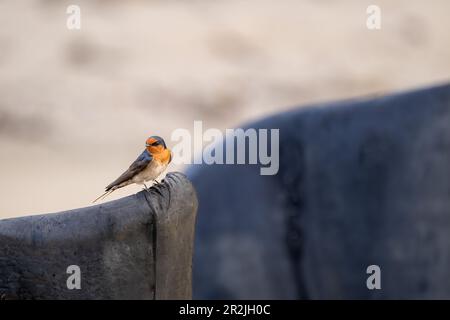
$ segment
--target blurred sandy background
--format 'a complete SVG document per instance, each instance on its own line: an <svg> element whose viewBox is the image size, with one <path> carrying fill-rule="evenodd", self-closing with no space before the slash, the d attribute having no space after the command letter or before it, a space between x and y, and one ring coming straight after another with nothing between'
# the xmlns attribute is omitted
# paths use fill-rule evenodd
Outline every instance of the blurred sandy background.
<svg viewBox="0 0 450 320"><path fill-rule="evenodd" d="M105 1L9 0L0 3L0 217L52 212L89 205L105 186L123 172L143 149L146 136L156 134L165 137L170 147L170 133L177 128L192 128L194 120L204 120L204 127L231 128L247 121L302 104L387 92L447 81L450 77L450 2L446 0L420 1L331 1L321 0L297 1L215 0L173 1ZM382 12L382 30L373 32L366 28L366 7L371 4L380 5ZM71 31L66 28L66 7L74 3L81 7L81 31ZM141 187L126 187L109 198L112 199L137 192Z"/></svg>

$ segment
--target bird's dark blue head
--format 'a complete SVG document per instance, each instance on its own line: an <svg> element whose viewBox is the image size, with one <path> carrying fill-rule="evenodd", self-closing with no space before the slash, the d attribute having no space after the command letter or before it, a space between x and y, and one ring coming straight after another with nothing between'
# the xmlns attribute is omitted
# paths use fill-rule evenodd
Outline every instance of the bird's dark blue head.
<svg viewBox="0 0 450 320"><path fill-rule="evenodd" d="M157 136L150 136L146 141L146 147L154 147L161 146L165 149L167 148L165 142L161 137Z"/></svg>

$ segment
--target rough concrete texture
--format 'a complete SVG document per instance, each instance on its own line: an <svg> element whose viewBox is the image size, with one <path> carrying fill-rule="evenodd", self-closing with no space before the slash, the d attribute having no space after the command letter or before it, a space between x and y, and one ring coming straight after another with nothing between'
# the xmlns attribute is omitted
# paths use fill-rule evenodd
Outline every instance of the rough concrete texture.
<svg viewBox="0 0 450 320"><path fill-rule="evenodd" d="M239 165L193 166L187 171L197 190L201 205L198 218L194 264L194 298L288 298L333 299L450 298L450 84L364 100L331 103L277 115L245 127L280 128L280 170L276 176L260 176L258 165ZM366 268L373 263L381 267L381 290L368 290Z"/></svg>
<svg viewBox="0 0 450 320"><path fill-rule="evenodd" d="M191 297L191 278L194 229L197 205L197 199L191 183L181 173L169 173L161 184L128 197L90 207L52 214L0 220L0 295L2 299L177 299ZM81 289L68 290L66 283L69 276L66 272L69 265L78 265L81 270Z"/></svg>

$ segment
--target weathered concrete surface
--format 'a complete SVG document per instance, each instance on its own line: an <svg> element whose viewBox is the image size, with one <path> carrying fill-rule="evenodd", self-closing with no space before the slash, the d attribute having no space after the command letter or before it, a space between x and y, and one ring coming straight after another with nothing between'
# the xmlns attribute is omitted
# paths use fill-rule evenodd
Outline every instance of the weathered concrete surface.
<svg viewBox="0 0 450 320"><path fill-rule="evenodd" d="M418 298L450 298L450 84L360 101L347 101L300 109L275 116L245 127L280 128L280 170L276 176L259 176L259 165L224 165L192 167L187 171L197 190L201 205L198 218L194 264L194 298L357 298L361 299ZM381 290L368 290L366 286L366 267L373 264L381 266Z"/></svg>
<svg viewBox="0 0 450 320"><path fill-rule="evenodd" d="M197 206L195 190L182 173L170 173L161 184L131 196L91 207L73 210L59 213L0 220L0 296L4 299L178 299L191 297L191 277L194 230ZM66 283L69 276L66 272L68 265L78 265L81 270L81 290L68 290Z"/></svg>

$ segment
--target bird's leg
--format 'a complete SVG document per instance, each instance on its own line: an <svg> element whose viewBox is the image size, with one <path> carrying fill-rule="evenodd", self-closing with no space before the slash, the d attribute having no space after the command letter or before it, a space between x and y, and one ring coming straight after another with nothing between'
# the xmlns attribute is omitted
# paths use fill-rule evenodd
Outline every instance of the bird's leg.
<svg viewBox="0 0 450 320"><path fill-rule="evenodd" d="M155 183L155 185L161 184L155 179L153 180Z"/></svg>
<svg viewBox="0 0 450 320"><path fill-rule="evenodd" d="M145 183L143 183L144 187L144 188L147 192L149 190Z"/></svg>

